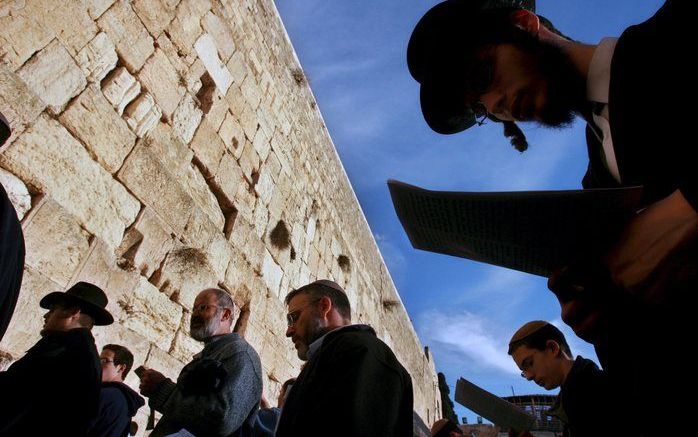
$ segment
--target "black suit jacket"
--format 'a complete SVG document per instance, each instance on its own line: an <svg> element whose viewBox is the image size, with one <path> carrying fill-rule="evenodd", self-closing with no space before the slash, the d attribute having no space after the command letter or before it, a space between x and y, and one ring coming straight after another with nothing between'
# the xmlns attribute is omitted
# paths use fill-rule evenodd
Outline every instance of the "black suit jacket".
<svg viewBox="0 0 698 437"><path fill-rule="evenodd" d="M396 436L405 437L413 435L412 425L413 401L411 377L387 345L377 338L372 328L364 325L354 325L330 333L326 336L320 348L307 364L292 387L284 404L275 437L306 436L387 437Z"/></svg>

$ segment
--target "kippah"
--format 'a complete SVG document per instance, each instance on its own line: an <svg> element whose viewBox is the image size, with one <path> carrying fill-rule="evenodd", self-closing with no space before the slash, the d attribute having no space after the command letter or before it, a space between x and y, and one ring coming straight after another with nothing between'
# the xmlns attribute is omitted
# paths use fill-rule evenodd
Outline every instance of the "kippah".
<svg viewBox="0 0 698 437"><path fill-rule="evenodd" d="M525 324L516 331L509 342L509 346L515 343L528 337L544 327L550 325L550 323L543 321L537 320L539 321L532 321Z"/></svg>

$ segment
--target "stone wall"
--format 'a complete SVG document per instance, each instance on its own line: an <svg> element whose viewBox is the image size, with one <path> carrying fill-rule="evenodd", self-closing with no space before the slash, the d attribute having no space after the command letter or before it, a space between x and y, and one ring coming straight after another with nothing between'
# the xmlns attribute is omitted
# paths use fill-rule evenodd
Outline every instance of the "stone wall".
<svg viewBox="0 0 698 437"><path fill-rule="evenodd" d="M429 424L440 414L437 380L431 356L421 346L371 234L272 0L12 0L0 3L0 110L9 120L15 132L0 152L0 180L11 196L23 224L27 251L22 291L15 315L0 350L16 358L36 341L43 321L37 300L49 291L62 290L78 280L92 281L107 290L116 323L110 327L93 329L99 346L109 342L125 344L135 352L136 360L173 377L201 346L188 337L189 309L198 290L217 285L229 291L242 310L237 328L258 351L264 364L266 398L275 400L282 381L298 373L300 365L286 331L284 297L288 291L317 278L333 278L347 289L356 320L371 324L396 353L413 377L416 412ZM135 375L126 381L137 387Z"/></svg>

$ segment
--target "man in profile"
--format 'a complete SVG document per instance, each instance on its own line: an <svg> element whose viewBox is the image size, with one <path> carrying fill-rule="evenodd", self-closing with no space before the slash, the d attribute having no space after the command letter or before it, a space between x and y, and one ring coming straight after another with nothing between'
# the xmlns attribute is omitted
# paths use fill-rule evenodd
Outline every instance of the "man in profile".
<svg viewBox="0 0 698 437"><path fill-rule="evenodd" d="M175 383L156 370L146 369L141 376L140 393L149 398L149 406L164 414L152 432L151 437L167 436L183 429L197 436L246 436L251 435L262 392L262 373L260 360L256 351L240 335L231 332L234 320L235 306L229 294L222 289L210 288L200 292L195 299L191 314L190 335L196 340L204 343L204 348L191 362L184 367Z"/></svg>
<svg viewBox="0 0 698 437"><path fill-rule="evenodd" d="M123 382L133 365L134 358L132 353L125 347L117 344L109 344L104 346L100 355L100 359L102 370L102 384L100 393L99 410L96 420L93 424L88 435L96 437L126 437L129 433L132 418L145 403L144 399Z"/></svg>
<svg viewBox="0 0 698 437"><path fill-rule="evenodd" d="M10 366L8 370L0 373L0 436L81 435L86 435L88 428L97 415L100 386L100 365L91 329L95 326L109 325L114 321L112 316L105 308L109 300L100 288L87 282L79 282L64 292L53 292L41 298L40 307L49 310L44 317L45 321L41 334L42 338L21 358Z"/></svg>
<svg viewBox="0 0 698 437"><path fill-rule="evenodd" d="M593 361L579 356L575 359L565 338L561 331L553 325L544 321L533 321L525 324L513 335L509 343L508 353L513 359L521 371L521 376L547 390L560 389L556 402L548 414L557 417L564 425L563 436L590 436L613 435L609 427L612 425L611 415L614 410L609 402L607 377Z"/></svg>
<svg viewBox="0 0 698 437"><path fill-rule="evenodd" d="M286 398L276 432L276 437L334 435L339 436L374 437L408 436L413 434L413 398L411 377L387 345L377 338L375 331L367 325L352 324L350 304L344 290L332 280L318 280L290 292L285 299L288 308L286 336L291 338L300 359L306 363Z"/></svg>

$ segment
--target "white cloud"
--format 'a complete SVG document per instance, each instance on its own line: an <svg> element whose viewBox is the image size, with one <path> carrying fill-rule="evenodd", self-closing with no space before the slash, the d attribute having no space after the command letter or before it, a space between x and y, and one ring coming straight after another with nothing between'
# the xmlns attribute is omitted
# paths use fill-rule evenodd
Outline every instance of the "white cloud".
<svg viewBox="0 0 698 437"><path fill-rule="evenodd" d="M466 369L475 369L489 371L494 370L511 375L516 375L520 372L507 353L508 337L496 333L506 331L494 321L466 311L456 312L449 314L436 310L430 310L419 314L417 328L423 342L430 346L435 357L454 358L461 362L461 366L465 374L469 373Z"/></svg>

